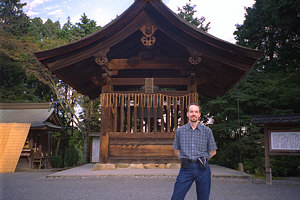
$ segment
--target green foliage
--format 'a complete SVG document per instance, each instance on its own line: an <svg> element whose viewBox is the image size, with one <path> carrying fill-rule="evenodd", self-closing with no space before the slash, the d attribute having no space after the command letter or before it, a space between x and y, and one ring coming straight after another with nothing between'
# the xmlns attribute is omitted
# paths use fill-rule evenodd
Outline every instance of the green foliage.
<svg viewBox="0 0 300 200"><path fill-rule="evenodd" d="M247 12L246 19L243 25L237 25L237 30L234 34L236 35L237 43L244 46L260 50L264 52L264 56L260 62L256 67L257 69L265 71L278 71L292 73L295 69L299 69L300 53L300 43L299 34L300 30L299 26L300 22L299 12L300 2L299 0L279 0L275 1L271 0L257 0L253 7L245 9Z"/></svg>
<svg viewBox="0 0 300 200"><path fill-rule="evenodd" d="M202 16L200 19L196 17L195 19L194 15L197 11L195 9L196 5L194 5L192 6L190 2L192 1L190 0L189 0L189 4L188 2L183 8L180 8L178 7L179 14L178 12L179 17L180 17L185 20L191 24L192 24L198 28L202 30L207 32L209 29L210 22L208 22L205 26L204 23L206 19L206 18Z"/></svg>
<svg viewBox="0 0 300 200"><path fill-rule="evenodd" d="M293 157L281 156L279 157L272 157L270 158L270 162L272 170L272 175L276 177L287 177L291 176L298 177L300 176L300 157Z"/></svg>
<svg viewBox="0 0 300 200"><path fill-rule="evenodd" d="M77 38L75 34L74 35L76 27L71 23L71 20L69 16L68 18L67 23L64 24L62 28L63 29L58 30L57 33L57 37L61 39L65 40L69 42L73 41Z"/></svg>
<svg viewBox="0 0 300 200"><path fill-rule="evenodd" d="M63 160L61 156L52 156L51 159L51 164L53 168L61 168L63 165Z"/></svg>
<svg viewBox="0 0 300 200"><path fill-rule="evenodd" d="M20 3L20 0L0 0L0 23L1 27L4 31L4 33L8 32L17 35L22 35L28 33L29 19L29 18L25 13L24 15L22 8L27 4L25 3Z"/></svg>
<svg viewBox="0 0 300 200"><path fill-rule="evenodd" d="M0 36L0 98L0 102L37 102L50 101L53 97L50 88L41 82L31 73L26 70L28 66L29 67L36 61L31 59L33 58L32 51L38 49L38 47L25 41L21 41L13 36Z"/></svg>
<svg viewBox="0 0 300 200"><path fill-rule="evenodd" d="M77 148L70 146L72 147L67 148L65 152L65 162L66 166L76 166L74 165L78 164L79 160L79 152Z"/></svg>
<svg viewBox="0 0 300 200"><path fill-rule="evenodd" d="M247 12L246 19L242 25L238 25L235 33L238 44L263 51L264 55L258 63L246 76L238 85L239 99L239 112L237 108L237 89L234 88L222 97L218 97L214 100L204 101L204 110L209 112L208 116L214 118L214 123L211 127L214 133L217 144L219 148L218 153L214 159L214 162L234 169L239 161L239 153L241 153L241 160L247 173L264 174L264 141L263 128L249 124L253 115L266 114L291 114L300 112L300 82L299 63L300 55L298 43L299 43L299 13L300 1L282 0L275 1L269 0L257 0L252 8L247 8ZM278 176L299 175L299 161L292 157L271 157L272 172L274 176ZM247 134L242 132L239 134L238 127L248 127ZM240 121L237 119L239 114Z"/></svg>
<svg viewBox="0 0 300 200"><path fill-rule="evenodd" d="M81 16L80 23L76 23L76 26L74 30L75 35L79 38L81 38L90 34L94 32L99 29L101 28L97 26L95 21L88 18L85 13Z"/></svg>

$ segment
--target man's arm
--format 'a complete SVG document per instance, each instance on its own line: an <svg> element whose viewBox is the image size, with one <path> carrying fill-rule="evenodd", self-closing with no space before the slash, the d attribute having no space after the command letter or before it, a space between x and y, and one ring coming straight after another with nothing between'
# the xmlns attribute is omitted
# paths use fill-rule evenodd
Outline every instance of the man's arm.
<svg viewBox="0 0 300 200"><path fill-rule="evenodd" d="M211 158L216 155L217 151L216 153L216 150L212 150L208 152L210 153L210 157Z"/></svg>
<svg viewBox="0 0 300 200"><path fill-rule="evenodd" d="M180 154L180 150L176 149L174 149L174 151L176 155L178 158L179 159Z"/></svg>

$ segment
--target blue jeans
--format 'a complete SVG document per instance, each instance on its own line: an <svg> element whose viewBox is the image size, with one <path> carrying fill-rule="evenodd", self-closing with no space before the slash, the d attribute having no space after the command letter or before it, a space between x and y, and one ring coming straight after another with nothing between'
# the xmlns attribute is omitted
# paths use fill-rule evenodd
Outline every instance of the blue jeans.
<svg viewBox="0 0 300 200"><path fill-rule="evenodd" d="M185 197L190 188L194 181L196 182L197 199L200 200L208 200L209 198L210 191L211 185L211 171L208 162L206 164L206 169L203 169L202 165L199 162L195 163L191 163L190 161L188 169L184 169L181 166L181 168L174 187L174 191L171 199L174 200L184 200Z"/></svg>

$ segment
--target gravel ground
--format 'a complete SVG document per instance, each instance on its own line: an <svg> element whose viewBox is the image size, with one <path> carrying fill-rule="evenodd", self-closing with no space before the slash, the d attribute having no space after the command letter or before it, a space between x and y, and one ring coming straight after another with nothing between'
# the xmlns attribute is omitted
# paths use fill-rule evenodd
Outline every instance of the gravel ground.
<svg viewBox="0 0 300 200"><path fill-rule="evenodd" d="M45 178L51 172L18 172L10 174L0 174L0 200L47 200L66 199L79 200L83 199L88 200L98 199L103 200L164 200L171 197L176 177L150 176L103 176L99 177ZM213 178L210 200L274 200L295 200L300 198L300 184L299 180L293 181L274 181L272 185L267 185L262 181L256 180L229 178ZM192 187L185 199L190 200L196 199L195 183Z"/></svg>

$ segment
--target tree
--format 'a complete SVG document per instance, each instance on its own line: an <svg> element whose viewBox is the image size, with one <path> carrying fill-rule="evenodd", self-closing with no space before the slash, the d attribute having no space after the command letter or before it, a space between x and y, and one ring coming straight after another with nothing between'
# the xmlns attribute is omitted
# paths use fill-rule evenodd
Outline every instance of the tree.
<svg viewBox="0 0 300 200"><path fill-rule="evenodd" d="M190 0L189 0L189 4L188 2L183 8L178 8L179 13L178 14L181 18L194 25L198 28L202 30L207 32L209 29L210 22L208 22L205 26L204 23L206 19L206 18L202 16L200 19L196 17L195 19L194 15L197 11L195 9L196 5L194 5L192 6L190 2L192 1Z"/></svg>
<svg viewBox="0 0 300 200"><path fill-rule="evenodd" d="M69 42L74 41L76 38L75 32L76 28L71 22L70 16L69 18L68 16L67 21L63 26L62 29L57 32L58 37Z"/></svg>
<svg viewBox="0 0 300 200"><path fill-rule="evenodd" d="M77 37L81 38L87 35L92 33L101 28L97 26L95 21L88 18L85 13L81 16L80 22L78 23L76 23L76 27L75 32L77 36Z"/></svg>
<svg viewBox="0 0 300 200"><path fill-rule="evenodd" d="M92 109L99 110L99 102L90 101L88 98L81 95L61 80L55 76L46 68L42 66L35 58L33 53L58 46L70 42L68 38L60 37L60 22L53 23L49 18L44 24L40 18L30 19L27 27L29 31L16 34L11 27L10 20L14 18L14 22L17 26L22 19L14 16L24 15L24 17L29 19L22 10L23 4L19 5L19 1L1 1L1 7L0 52L0 102L38 102L45 101L49 102L57 101L58 113L66 133L62 142L69 144L73 148L75 144L77 149L84 150L85 160L87 162L88 154L88 131L99 131L99 114ZM93 20L89 20L85 14L82 19L83 23L78 26L82 32L82 37L94 30L99 28ZM75 26L71 25L69 20L69 24L65 25L65 35L74 35ZM19 11L10 16L2 13L8 13L7 10L15 10ZM77 112L77 107L81 107L81 112ZM5 21L7 26L3 27ZM98 119L98 127L96 122Z"/></svg>
<svg viewBox="0 0 300 200"><path fill-rule="evenodd" d="M299 69L299 63L300 59L299 46L300 39L299 35L300 31L300 13L299 9L300 5L300 0L279 0L275 1L269 0L257 0L253 7L254 8L246 8L246 19L243 25L237 25L237 30L234 34L236 34L237 44L248 47L264 51L264 56L258 66L259 70L270 71L277 71L289 73Z"/></svg>
<svg viewBox="0 0 300 200"><path fill-rule="evenodd" d="M264 151L263 128L258 126L254 126L250 124L253 115L262 114L288 114L300 112L300 81L299 64L300 54L298 45L299 39L299 13L300 1L282 0L273 1L271 0L257 0L253 7L246 9L246 18L243 25L238 25L235 34L239 45L263 51L264 55L254 68L247 74L245 78L238 83L239 99L239 110L237 106L237 90L235 87L225 95L214 100L207 101L203 109L209 111L209 116L214 119L214 123L211 127L216 137L219 151L214 161L223 165L234 168L239 161L239 149L241 149L242 159L245 165L245 170L252 173L264 173ZM290 167L283 171L278 161L280 158L272 158L273 162L273 175L278 176L299 175L299 171L295 167L300 165L300 159L293 158L294 165L289 165ZM241 127L247 127L248 131L243 132L237 131ZM284 160L290 160L288 157Z"/></svg>
<svg viewBox="0 0 300 200"><path fill-rule="evenodd" d="M22 9L26 4L27 3L20 3L20 0L0 0L0 23L2 27L2 29L6 31L12 33L16 35L25 34L28 32L29 21L29 17L24 13Z"/></svg>
<svg viewBox="0 0 300 200"><path fill-rule="evenodd" d="M27 67L30 63L33 56L32 52L33 52L39 48L35 45L25 41L21 41L13 36L5 36L1 35L0 38L0 96L0 102L34 102L53 101L53 96L49 87L40 82L33 74L29 73Z"/></svg>

